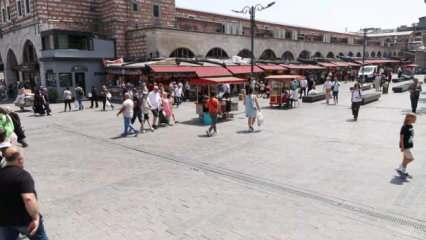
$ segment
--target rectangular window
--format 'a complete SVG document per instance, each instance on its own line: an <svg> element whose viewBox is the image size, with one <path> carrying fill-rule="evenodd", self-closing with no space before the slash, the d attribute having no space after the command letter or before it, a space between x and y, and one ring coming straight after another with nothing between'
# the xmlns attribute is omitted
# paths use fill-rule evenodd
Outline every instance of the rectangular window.
<svg viewBox="0 0 426 240"><path fill-rule="evenodd" d="M7 11L7 21L11 21L11 7L9 6L8 5L6 9Z"/></svg>
<svg viewBox="0 0 426 240"><path fill-rule="evenodd" d="M68 47L68 36L64 34L58 34L57 36L56 34L55 41L55 49L67 49Z"/></svg>
<svg viewBox="0 0 426 240"><path fill-rule="evenodd" d="M153 16L156 17L160 17L160 9L159 5L154 5L153 8Z"/></svg>
<svg viewBox="0 0 426 240"><path fill-rule="evenodd" d="M18 16L22 16L23 15L22 2L23 1L19 0L17 2L17 12Z"/></svg>
<svg viewBox="0 0 426 240"><path fill-rule="evenodd" d="M138 11L138 4L136 3L132 3L132 10L134 11Z"/></svg>
<svg viewBox="0 0 426 240"><path fill-rule="evenodd" d="M88 41L87 37L81 36L77 36L69 35L69 48L72 49L76 49L89 50Z"/></svg>
<svg viewBox="0 0 426 240"><path fill-rule="evenodd" d="M60 87L64 88L69 87L73 86L72 85L72 73L59 73L58 75Z"/></svg>
<svg viewBox="0 0 426 240"><path fill-rule="evenodd" d="M30 0L25 0L25 11L28 15L31 11L31 9Z"/></svg>
<svg viewBox="0 0 426 240"><path fill-rule="evenodd" d="M6 9L4 8L3 7L1 11L2 15L2 19L3 23L6 23L7 19L6 13Z"/></svg>
<svg viewBox="0 0 426 240"><path fill-rule="evenodd" d="M47 87L52 87L56 88L57 86L55 75L56 74L52 71L54 70L47 70L46 73L46 83Z"/></svg>
<svg viewBox="0 0 426 240"><path fill-rule="evenodd" d="M93 50L93 43L91 39L87 36L74 35L62 34L56 34L54 40L55 38L55 49L70 49L89 50Z"/></svg>
<svg viewBox="0 0 426 240"><path fill-rule="evenodd" d="M42 39L42 49L45 50L49 50L53 48L50 45L50 37L49 35L47 36L43 36Z"/></svg>

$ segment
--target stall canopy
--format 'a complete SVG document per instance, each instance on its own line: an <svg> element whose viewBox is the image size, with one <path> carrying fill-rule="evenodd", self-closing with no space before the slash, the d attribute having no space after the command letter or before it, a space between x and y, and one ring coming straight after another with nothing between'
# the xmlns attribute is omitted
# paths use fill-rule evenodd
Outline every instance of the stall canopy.
<svg viewBox="0 0 426 240"><path fill-rule="evenodd" d="M282 64L280 65L288 69L293 70L323 70L326 68L317 65L305 64Z"/></svg>
<svg viewBox="0 0 426 240"><path fill-rule="evenodd" d="M198 77L202 78L203 77L216 77L231 76L231 74L228 70L223 67L217 66L175 66L155 65L150 65L151 70L155 73L195 73Z"/></svg>
<svg viewBox="0 0 426 240"><path fill-rule="evenodd" d="M272 75L264 78L267 80L269 80L284 81L301 80L305 78L304 76L300 75Z"/></svg>
<svg viewBox="0 0 426 240"><path fill-rule="evenodd" d="M202 78L191 80L190 83L192 85L206 85L204 86L210 85L229 84L241 84L249 82L247 81L249 80L235 77L216 77L214 78Z"/></svg>
<svg viewBox="0 0 426 240"><path fill-rule="evenodd" d="M226 67L231 73L235 75L242 74L247 74L251 73L251 65L234 65L232 66L226 66ZM258 66L254 66L254 68L253 72L256 73L263 73L264 71L260 68Z"/></svg>
<svg viewBox="0 0 426 240"><path fill-rule="evenodd" d="M335 68L340 66L337 65L332 63L326 62L318 62L318 65L323 67L330 68Z"/></svg>
<svg viewBox="0 0 426 240"><path fill-rule="evenodd" d="M283 71L288 69L284 67L283 66L274 64L273 64L258 64L257 66L266 71Z"/></svg>
<svg viewBox="0 0 426 240"><path fill-rule="evenodd" d="M377 59L371 60L372 59L368 60L365 60L365 64L368 65L377 65L391 63L398 63L402 62L398 60L384 59ZM362 60L357 60L356 62L362 65Z"/></svg>

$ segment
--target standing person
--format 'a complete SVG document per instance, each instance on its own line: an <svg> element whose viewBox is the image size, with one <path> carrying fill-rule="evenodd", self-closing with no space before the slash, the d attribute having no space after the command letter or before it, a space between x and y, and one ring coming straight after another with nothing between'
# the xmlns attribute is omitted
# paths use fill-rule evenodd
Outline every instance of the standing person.
<svg viewBox="0 0 426 240"><path fill-rule="evenodd" d="M400 65L397 70L398 78L399 80L402 76L403 71Z"/></svg>
<svg viewBox="0 0 426 240"><path fill-rule="evenodd" d="M173 105L173 97L166 92L162 94L162 98L161 102L162 106L162 110L160 115L165 118L165 123L168 123L166 124L171 125L173 119L173 123L175 121L174 116L172 105Z"/></svg>
<svg viewBox="0 0 426 240"><path fill-rule="evenodd" d="M256 96L253 92L253 90L250 86L247 90L247 94L245 97L244 101L246 116L248 119L248 127L250 132L254 132L254 126L256 119L258 110L259 112L260 110L260 108L257 97Z"/></svg>
<svg viewBox="0 0 426 240"><path fill-rule="evenodd" d="M147 90L143 90L143 95L141 99L141 111L143 115L143 120L141 126L141 132L144 133L145 133L144 124L147 123L152 133L154 130L149 121L149 114L150 108L148 104L148 94Z"/></svg>
<svg viewBox="0 0 426 240"><path fill-rule="evenodd" d="M84 109L84 106L82 102L83 101L84 93L84 89L83 91L82 87L79 86L75 88L75 91L76 99L78 103L78 108L80 111Z"/></svg>
<svg viewBox="0 0 426 240"><path fill-rule="evenodd" d="M134 103L133 102L130 98L130 94L126 92L124 95L124 100L121 108L117 114L118 117L121 114L123 114L124 126L124 131L121 136L124 137L128 136L128 135L130 131L137 135L138 133L138 131L134 129L134 128L131 123L131 120L133 116Z"/></svg>
<svg viewBox="0 0 426 240"><path fill-rule="evenodd" d="M148 105L149 105L153 115L153 121L152 126L154 129L158 128L158 123L159 113L161 106L161 98L160 91L158 86L154 86L153 90L148 94Z"/></svg>
<svg viewBox="0 0 426 240"><path fill-rule="evenodd" d="M314 90L314 84L313 77L312 76L308 78L308 92L306 93L310 94L309 93L313 88Z"/></svg>
<svg viewBox="0 0 426 240"><path fill-rule="evenodd" d="M414 147L413 139L414 137L414 130L413 125L416 121L416 115L412 113L408 113L405 117L403 125L400 132L400 138L399 145L400 149L403 154L403 157L401 165L395 170L403 177L411 177L406 170L408 164L415 160L412 152L412 148Z"/></svg>
<svg viewBox="0 0 426 240"><path fill-rule="evenodd" d="M34 102L33 109L35 114L45 115L45 111L44 109L45 103L43 95L41 94L39 90L35 90L34 95Z"/></svg>
<svg viewBox="0 0 426 240"><path fill-rule="evenodd" d="M135 91L133 94L133 101L134 105L133 110L133 116L131 122L133 125L135 122L137 118L138 120L141 125L141 132L143 129L143 125L142 106L142 101L143 95L140 93Z"/></svg>
<svg viewBox="0 0 426 240"><path fill-rule="evenodd" d="M340 83L338 79L335 79L335 82L334 80L332 88L333 96L334 104L336 105L338 104L339 92L341 84Z"/></svg>
<svg viewBox="0 0 426 240"><path fill-rule="evenodd" d="M325 91L326 97L326 104L329 104L329 101L331 97L332 88L331 77L329 77L331 76L327 77L326 82L325 82L323 87Z"/></svg>
<svg viewBox="0 0 426 240"><path fill-rule="evenodd" d="M111 94L105 85L103 85L100 93L100 97L102 100L103 107L102 111L106 111L106 105L108 104L111 108L111 110L114 110L114 106L112 105L111 100L112 95Z"/></svg>
<svg viewBox="0 0 426 240"><path fill-rule="evenodd" d="M351 90L351 94L352 110L353 116L355 121L359 120L358 119L359 110L362 102L362 94L361 90L360 85L359 83L355 83L354 87Z"/></svg>
<svg viewBox="0 0 426 240"><path fill-rule="evenodd" d="M381 75L377 73L375 76L374 85L377 92L380 92L381 90Z"/></svg>
<svg viewBox="0 0 426 240"><path fill-rule="evenodd" d="M211 119L211 124L210 128L206 131L207 136L210 137L217 134L217 127L216 127L219 110L220 105L218 100L214 92L211 92L210 94L210 98L208 99L207 104L208 111L210 115ZM212 133L210 132L215 131Z"/></svg>
<svg viewBox="0 0 426 240"><path fill-rule="evenodd" d="M0 228L0 239L5 240L16 240L20 234L26 235L31 240L48 240L48 238L44 228L43 218L40 213L34 181L30 173L24 170L24 157L16 148L10 147L3 150L3 155L6 160L6 166L0 170Z"/></svg>
<svg viewBox="0 0 426 240"><path fill-rule="evenodd" d="M94 108L92 107L98 108L98 95L97 90L95 86L92 86L90 94L91 105L90 108Z"/></svg>
<svg viewBox="0 0 426 240"><path fill-rule="evenodd" d="M48 89L44 87L44 88L41 89L41 93L44 99L44 108L48 116L52 115L51 114L50 104L49 102Z"/></svg>
<svg viewBox="0 0 426 240"><path fill-rule="evenodd" d="M0 106L0 114L7 115L9 116L13 124L13 130L17 138L17 142L21 144L24 148L28 146L28 145L25 139L26 139L26 137L19 115L15 112L9 110L11 109L5 108L1 108ZM7 124L8 119L6 118L4 122ZM0 125L2 125L0 128L2 128L4 127L2 126L6 124L1 124ZM11 127L9 122L9 129ZM0 141L0 142L4 142L2 141Z"/></svg>
<svg viewBox="0 0 426 240"><path fill-rule="evenodd" d="M410 87L410 97L412 112L415 113L416 113L418 103L420 95L421 91L422 93L422 88L421 84L417 78L414 78L412 85Z"/></svg>
<svg viewBox="0 0 426 240"><path fill-rule="evenodd" d="M186 81L184 86L185 90L184 95L186 101L190 100L190 91L191 87L189 83L189 81Z"/></svg>
<svg viewBox="0 0 426 240"><path fill-rule="evenodd" d="M301 91L300 92L300 99L302 99L302 95L305 96L307 95L308 81L305 76L302 80L300 80Z"/></svg>
<svg viewBox="0 0 426 240"><path fill-rule="evenodd" d="M63 96L64 94L64 112L66 112L67 108L68 107L69 107L69 111L71 111L71 104L72 100L73 96L72 98L72 93L68 87L64 90Z"/></svg>
<svg viewBox="0 0 426 240"><path fill-rule="evenodd" d="M180 83L175 87L174 91L175 89L174 93L175 97L175 103L178 108L179 106L182 102L183 96L183 85L184 84Z"/></svg>

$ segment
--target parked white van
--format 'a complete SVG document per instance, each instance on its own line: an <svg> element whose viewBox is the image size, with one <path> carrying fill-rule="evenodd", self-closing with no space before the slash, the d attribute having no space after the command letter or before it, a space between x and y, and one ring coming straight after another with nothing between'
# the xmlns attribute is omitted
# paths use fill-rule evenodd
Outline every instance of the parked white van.
<svg viewBox="0 0 426 240"><path fill-rule="evenodd" d="M379 72L378 71L378 66L374 65L367 65L369 66L364 66L364 68L361 67L361 68L358 73L358 79L362 80L365 75L365 81L373 81L375 77L375 73Z"/></svg>

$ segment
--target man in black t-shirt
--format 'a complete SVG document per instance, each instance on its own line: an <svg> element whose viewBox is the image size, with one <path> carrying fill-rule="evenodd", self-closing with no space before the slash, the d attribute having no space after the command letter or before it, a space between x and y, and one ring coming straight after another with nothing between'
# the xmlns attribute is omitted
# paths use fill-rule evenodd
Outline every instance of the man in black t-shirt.
<svg viewBox="0 0 426 240"><path fill-rule="evenodd" d="M3 151L3 154L6 160L6 166L0 170L0 240L16 240L20 233L27 236L31 240L47 240L48 238L45 232L42 218L39 212L38 203L32 175L23 169L24 160L22 155L16 148L10 147Z"/></svg>

